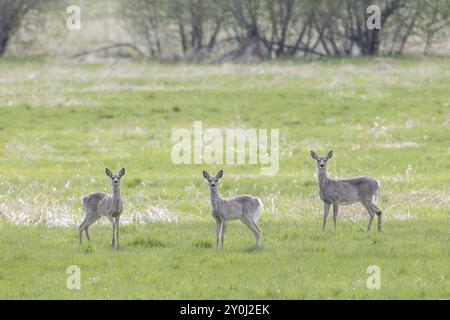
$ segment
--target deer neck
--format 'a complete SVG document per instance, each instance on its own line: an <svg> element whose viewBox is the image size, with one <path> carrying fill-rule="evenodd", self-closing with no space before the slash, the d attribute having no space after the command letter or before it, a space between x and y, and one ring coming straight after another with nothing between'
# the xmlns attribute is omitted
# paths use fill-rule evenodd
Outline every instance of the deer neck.
<svg viewBox="0 0 450 320"><path fill-rule="evenodd" d="M319 168L318 175L318 180L319 186L322 190L323 189L330 179L328 178L327 174L326 169L320 170Z"/></svg>
<svg viewBox="0 0 450 320"><path fill-rule="evenodd" d="M211 204L214 211L217 211L222 200L218 193L217 188L213 189L210 188L210 194Z"/></svg>
<svg viewBox="0 0 450 320"><path fill-rule="evenodd" d="M112 197L115 209L116 208L118 208L121 201L120 185L113 185L113 197Z"/></svg>

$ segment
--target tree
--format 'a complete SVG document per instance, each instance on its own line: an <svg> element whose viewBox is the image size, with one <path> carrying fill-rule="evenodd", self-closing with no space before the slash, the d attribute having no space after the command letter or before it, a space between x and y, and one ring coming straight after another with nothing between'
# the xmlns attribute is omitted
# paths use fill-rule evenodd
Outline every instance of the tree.
<svg viewBox="0 0 450 320"><path fill-rule="evenodd" d="M163 52L163 46L171 49L170 54L178 54L180 50L183 56L190 55L194 60L196 55L200 55L206 51L209 52L214 48L225 17L225 12L222 7L221 0L167 0L163 2L159 0L122 0L122 18L125 22L125 24L136 37L140 45L144 44L147 48L150 56L162 56Z"/></svg>
<svg viewBox="0 0 450 320"><path fill-rule="evenodd" d="M27 13L31 10L46 2L50 0L0 0L0 57L4 55L8 44L11 38L20 26L22 20Z"/></svg>
<svg viewBox="0 0 450 320"><path fill-rule="evenodd" d="M424 1L422 10L423 14L419 23L420 34L425 41L425 47L424 51L429 52L437 35L444 30L450 26L450 0L429 0Z"/></svg>
<svg viewBox="0 0 450 320"><path fill-rule="evenodd" d="M362 55L378 55L380 52L380 47L381 41L380 32L393 16L395 16L401 8L405 6L406 2L405 0L388 0L384 1L380 4L381 18L380 16L381 24L381 29L375 29L371 30L366 27L366 9L372 2L368 0L348 0L347 7L348 18L351 23L348 27L349 29L347 33L350 41L356 44Z"/></svg>
<svg viewBox="0 0 450 320"><path fill-rule="evenodd" d="M235 59L248 61L256 59L262 59L268 57L267 53L263 51L262 44L267 41L262 35L260 28L261 21L265 21L266 17L264 16L265 12L263 6L263 2L258 0L225 0L224 2L226 5L225 9L229 16L228 25L228 32L237 44L237 48L226 54L222 60L235 60ZM267 43L264 44L267 48Z"/></svg>
<svg viewBox="0 0 450 320"><path fill-rule="evenodd" d="M144 41L145 46L150 56L161 56L162 50L161 33L165 30L163 30L167 14L164 6L161 6L161 2L158 0L129 0L121 2L121 18L125 21L126 27L130 28L132 34L137 36L139 42Z"/></svg>
<svg viewBox="0 0 450 320"><path fill-rule="evenodd" d="M426 51L430 50L435 39L450 28L450 0L347 0L164 0L123 0L129 13L129 22L136 34L142 34L151 56L161 55L162 47L166 46L172 55L182 55L186 59L198 61L220 55L219 61L237 60L248 61L299 55L338 56L352 56L356 55L373 56L383 53L392 54L402 54L412 36L422 38ZM376 4L380 10L381 29L371 29L367 27L368 14L367 9L371 4Z"/></svg>
<svg viewBox="0 0 450 320"><path fill-rule="evenodd" d="M169 8L169 24L172 23L177 26L179 39L181 45L182 51L184 55L188 54L195 55L205 49L210 52L217 43L217 38L222 26L225 16L221 0L171 0Z"/></svg>

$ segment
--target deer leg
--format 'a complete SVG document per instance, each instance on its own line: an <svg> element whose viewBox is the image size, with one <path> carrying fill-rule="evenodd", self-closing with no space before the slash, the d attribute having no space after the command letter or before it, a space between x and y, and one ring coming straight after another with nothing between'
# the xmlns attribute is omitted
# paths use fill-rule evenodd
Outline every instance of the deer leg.
<svg viewBox="0 0 450 320"><path fill-rule="evenodd" d="M374 212L376 213L378 221L378 231L382 231L382 213L381 209L377 207L377 206L372 203L370 203L371 206Z"/></svg>
<svg viewBox="0 0 450 320"><path fill-rule="evenodd" d="M82 235L84 228L85 230L86 223L88 219L87 215L81 224L80 223L79 230L79 244L82 244Z"/></svg>
<svg viewBox="0 0 450 320"><path fill-rule="evenodd" d="M372 214L370 214L369 222L367 231L369 231L367 232L371 231L371 226L373 222L374 216L373 212Z"/></svg>
<svg viewBox="0 0 450 320"><path fill-rule="evenodd" d="M112 242L111 246L114 248L115 246L115 231L116 233L115 228L116 230L115 225L115 224L113 221L112 225L113 227Z"/></svg>
<svg viewBox="0 0 450 320"><path fill-rule="evenodd" d="M367 230L369 232L371 230L371 226L374 218L374 214L370 205L370 202L362 202L363 206L365 207L369 214L370 218L369 217L369 222Z"/></svg>
<svg viewBox="0 0 450 320"><path fill-rule="evenodd" d="M242 220L244 224L246 224L249 228L254 234L256 239L256 246L260 247L260 232L258 228L254 222L254 221L248 218L246 218Z"/></svg>
<svg viewBox="0 0 450 320"><path fill-rule="evenodd" d="M339 208L337 203L333 203L333 217L334 227L334 231L336 231L336 225L337 221L338 209Z"/></svg>
<svg viewBox="0 0 450 320"><path fill-rule="evenodd" d="M80 245L82 242L82 232L85 231L86 235L88 241L90 241L90 237L88 229L91 225L99 219L100 218L95 216L89 215L87 215L84 221L80 224L79 229L79 237Z"/></svg>
<svg viewBox="0 0 450 320"><path fill-rule="evenodd" d="M260 234L262 233L262 231L260 227L258 226L256 221L252 220L254 225Z"/></svg>
<svg viewBox="0 0 450 320"><path fill-rule="evenodd" d="M325 231L327 220L330 208L330 204L326 202L324 202L324 209L323 222L323 226L322 231Z"/></svg>
<svg viewBox="0 0 450 320"><path fill-rule="evenodd" d="M227 224L224 220L222 223L221 234L221 238L220 236L221 242L221 247L223 250L224 246L224 238L227 227Z"/></svg>
<svg viewBox="0 0 450 320"><path fill-rule="evenodd" d="M216 250L220 249L219 248L219 244L221 229L221 222L218 220L216 220Z"/></svg>
<svg viewBox="0 0 450 320"><path fill-rule="evenodd" d="M82 235L84 228L83 224L84 222L79 226L79 244L82 244Z"/></svg>
<svg viewBox="0 0 450 320"><path fill-rule="evenodd" d="M88 231L89 227L90 226L86 226L84 230L86 235L87 240L90 242L91 238L90 240L89 229Z"/></svg>
<svg viewBox="0 0 450 320"><path fill-rule="evenodd" d="M112 239L112 246L114 249L115 245L115 241L116 229L115 222L112 216L108 215L106 215L106 216L111 223L113 228Z"/></svg>
<svg viewBox="0 0 450 320"><path fill-rule="evenodd" d="M256 238L258 248L260 246L260 242L262 230L261 229L254 220L251 220L252 223L257 232L257 234L258 234Z"/></svg>
<svg viewBox="0 0 450 320"><path fill-rule="evenodd" d="M378 231L381 232L382 230L382 212L380 211L381 212L377 212L378 224Z"/></svg>
<svg viewBox="0 0 450 320"><path fill-rule="evenodd" d="M119 246L119 221L120 217L118 216L114 218L116 227L116 250Z"/></svg>

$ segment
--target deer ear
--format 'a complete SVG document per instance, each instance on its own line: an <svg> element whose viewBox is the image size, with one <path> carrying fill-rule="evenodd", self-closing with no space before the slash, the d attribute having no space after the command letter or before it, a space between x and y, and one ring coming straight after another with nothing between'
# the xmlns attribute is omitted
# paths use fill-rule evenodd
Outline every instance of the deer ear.
<svg viewBox="0 0 450 320"><path fill-rule="evenodd" d="M327 154L327 159L331 159L333 155L333 151L332 150L328 152L330 153Z"/></svg>
<svg viewBox="0 0 450 320"><path fill-rule="evenodd" d="M112 173L107 167L106 169L106 175L110 177L112 177Z"/></svg>
<svg viewBox="0 0 450 320"><path fill-rule="evenodd" d="M203 177L208 180L209 180L210 176L208 172L204 171L203 172Z"/></svg>
<svg viewBox="0 0 450 320"><path fill-rule="evenodd" d="M311 157L316 160L318 159L318 158L317 154L313 151L311 149L310 154L311 152Z"/></svg>
<svg viewBox="0 0 450 320"><path fill-rule="evenodd" d="M125 175L125 168L122 168L119 173L119 177L123 177L121 176Z"/></svg>
<svg viewBox="0 0 450 320"><path fill-rule="evenodd" d="M216 177L220 179L221 177L222 179L223 174L223 170L220 170L216 176Z"/></svg>

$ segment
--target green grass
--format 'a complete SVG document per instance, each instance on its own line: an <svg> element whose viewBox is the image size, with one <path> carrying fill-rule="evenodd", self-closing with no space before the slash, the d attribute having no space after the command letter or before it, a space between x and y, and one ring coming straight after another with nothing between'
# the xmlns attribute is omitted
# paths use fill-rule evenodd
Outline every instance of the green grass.
<svg viewBox="0 0 450 320"><path fill-rule="evenodd" d="M321 233L319 223L296 221L261 222L264 233L262 248L255 249L253 235L239 222L231 223L224 251L215 252L211 238L214 228L213 222L187 222L180 224L155 224L144 226L126 226L122 228L122 247L116 252L110 249L110 227L92 228L93 243L77 246L75 230L43 227L24 228L10 226L2 229L0 235L1 262L0 281L0 297L5 298L40 298L63 299L81 298L146 299L235 299L363 299L372 298L396 299L449 298L448 240L449 220L437 220L390 222L382 234L364 232L365 223L340 223L337 232ZM78 265L81 271L81 290L69 290L66 286L68 275L65 270L71 265ZM366 287L368 265L378 265L381 271L381 288L370 290Z"/></svg>
<svg viewBox="0 0 450 320"><path fill-rule="evenodd" d="M117 64L75 64L64 61L28 60L0 60L0 259L0 298L445 298L449 298L449 254L448 247L450 204L448 193L450 177L450 88L449 59L378 59L372 60L295 61L252 65L164 65L143 61L123 61ZM275 176L260 176L260 166L176 165L171 162L171 133L174 128L191 128L195 120L202 120L204 128L280 128L280 170ZM316 165L309 155L311 148L322 155L332 148L336 156L329 162L329 174L334 177L369 175L381 180L385 230L382 234L361 232L367 223L367 215L360 205L341 207L337 234L320 232L322 204L317 198ZM214 226L210 214L208 188L201 174L202 170L213 172L221 168L226 171L219 190L223 196L247 193L260 197L267 207L262 218L263 248L253 251L253 237L244 226L234 222L230 227L225 252L215 253ZM126 209L122 217L122 249L115 253L109 246L112 232L106 221L91 228L92 246L78 247L76 226L83 218L80 202L81 195L96 191L110 192L110 183L104 173L105 166L116 172L122 167L128 169L121 186ZM82 291L66 290L66 269L70 264L79 265L82 271ZM367 266L379 265L382 272L382 290L368 290L365 285ZM155 222L162 218L174 222L165 224ZM409 165L413 175L405 174Z"/></svg>

